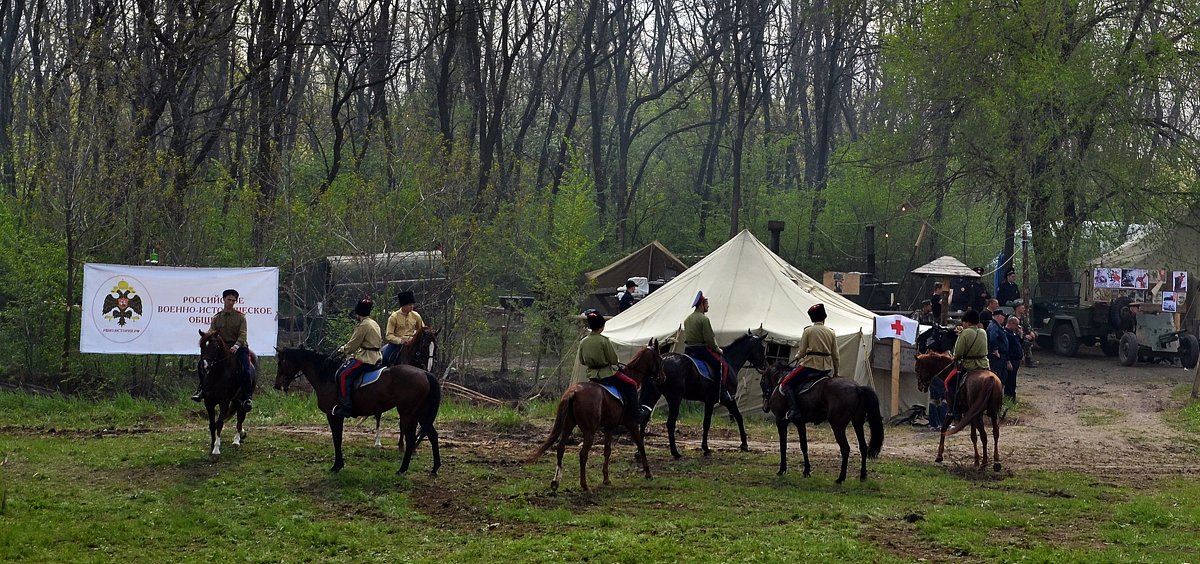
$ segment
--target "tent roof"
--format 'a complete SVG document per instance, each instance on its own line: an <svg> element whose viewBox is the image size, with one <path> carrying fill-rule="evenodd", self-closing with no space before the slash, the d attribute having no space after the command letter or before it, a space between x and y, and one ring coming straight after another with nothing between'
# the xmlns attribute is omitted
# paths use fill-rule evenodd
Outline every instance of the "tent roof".
<svg viewBox="0 0 1200 564"><path fill-rule="evenodd" d="M591 271L584 274L586 280L596 282L597 287L609 291L610 287L623 286L626 280L634 276L644 276L652 280L664 275L668 271L673 271L676 275L687 269L687 265L677 258L659 242L656 240L618 260L602 268Z"/></svg>
<svg viewBox="0 0 1200 564"><path fill-rule="evenodd" d="M697 291L703 291L710 301L709 315L719 344L724 344L748 330L756 330L761 326L775 341L794 341L799 339L805 327L811 324L806 312L815 303L824 303L828 314L827 324L837 335L872 334L874 314L827 288L774 254L748 231L744 230L700 261L629 309L608 321L604 333L615 343L627 345L643 344L652 337L665 338L675 335L683 320L692 310L691 303Z"/></svg>
<svg viewBox="0 0 1200 564"><path fill-rule="evenodd" d="M982 276L970 268L957 259L951 256L942 256L929 263L911 271L913 274L949 276L977 279Z"/></svg>
<svg viewBox="0 0 1200 564"><path fill-rule="evenodd" d="M1200 228L1194 220L1187 223L1152 228L1142 236L1131 240L1107 253L1088 262L1088 267L1107 267L1161 269L1200 272Z"/></svg>

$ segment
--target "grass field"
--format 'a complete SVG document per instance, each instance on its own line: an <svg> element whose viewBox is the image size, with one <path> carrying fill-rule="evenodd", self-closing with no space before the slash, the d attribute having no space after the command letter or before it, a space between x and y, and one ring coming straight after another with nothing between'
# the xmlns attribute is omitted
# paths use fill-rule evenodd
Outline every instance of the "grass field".
<svg viewBox="0 0 1200 564"><path fill-rule="evenodd" d="M0 393L0 561L338 561L601 562L868 561L1196 562L1200 551L1200 492L1193 475L1128 484L1077 474L1030 470L977 473L923 462L882 459L869 461L870 479L835 485L836 461L817 458L813 476L775 475L777 453L719 451L710 459L697 458L695 450L674 462L662 447L649 449L655 479L646 481L632 464L632 445L621 443L615 448L612 486L600 486L600 448L594 449L589 475L594 490L579 492L577 458L569 451L563 490L552 495L553 454L533 464L521 463L543 436L553 406L539 403L527 411L483 409L448 402L439 419L444 439L442 475L429 477L430 448L423 442L407 475L395 475L399 461L390 425L384 449L372 448L370 435L361 429L347 436L345 470L331 475L332 447L310 397L265 392L256 400L247 443L238 449L226 440L220 460L209 459L207 429L200 410L188 401L165 404L122 398L100 403ZM752 440L772 441L773 426L751 424ZM684 424L698 426L694 413Z"/></svg>

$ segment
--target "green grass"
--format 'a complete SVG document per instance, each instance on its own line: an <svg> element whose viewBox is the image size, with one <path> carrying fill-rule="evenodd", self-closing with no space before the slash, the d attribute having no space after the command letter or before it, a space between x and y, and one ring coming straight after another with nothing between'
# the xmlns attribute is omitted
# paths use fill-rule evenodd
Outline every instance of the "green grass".
<svg viewBox="0 0 1200 564"><path fill-rule="evenodd" d="M311 397L263 392L249 421L250 437L240 449L225 442L220 460L210 460L201 410L186 399L163 405L123 399L94 403L0 393L0 561L223 560L282 562L339 560L400 561L626 562L829 561L908 562L923 558L934 561L1191 562L1200 551L1200 491L1187 476L1125 484L1075 474L1020 469L978 473L884 457L869 462L870 479L835 485L836 461L816 457L812 477L800 477L794 444L791 473L776 477L777 453L720 451L704 460L692 449L678 462L657 446L648 452L655 479L646 481L632 464L632 445L616 445L610 486L600 485L601 448L595 448L589 470L592 492L579 491L576 449L569 449L562 489L552 494L553 452L533 464L520 464L541 438L554 406L546 402L499 410L447 402L439 419L444 438L442 474L432 479L429 443L419 447L409 474L398 477L393 425L387 449L372 449L368 432L356 431L346 435L346 469L331 475L332 450ZM751 438L769 442L775 430L764 422L750 424ZM683 424L698 425L698 413L688 411Z"/></svg>
<svg viewBox="0 0 1200 564"><path fill-rule="evenodd" d="M1110 408L1086 407L1079 410L1077 415L1083 425L1090 426L1098 426L1111 425L1119 422L1126 417L1124 413L1118 410Z"/></svg>

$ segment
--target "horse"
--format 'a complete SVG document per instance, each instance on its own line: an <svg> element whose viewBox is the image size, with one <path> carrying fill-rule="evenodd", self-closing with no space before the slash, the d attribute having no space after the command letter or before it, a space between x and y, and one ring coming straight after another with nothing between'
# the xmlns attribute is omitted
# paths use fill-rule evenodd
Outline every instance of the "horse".
<svg viewBox="0 0 1200 564"><path fill-rule="evenodd" d="M417 429L419 424L431 444L433 456L432 476L436 476L441 463L437 432L434 425L442 397L441 386L437 379L426 371L409 365L397 365L383 369L377 381L369 386L351 391L356 413L367 415L378 415L394 407L399 416L400 436L398 446L403 452L403 460L397 474L406 472L417 444ZM305 376L317 395L317 407L327 417L336 457L330 472L337 472L343 468L344 462L341 448L344 418L327 415L338 400L338 387L335 375L340 363L338 359L311 350L290 348L278 351L278 370L274 385L276 389L283 391L301 374Z"/></svg>
<svg viewBox="0 0 1200 564"><path fill-rule="evenodd" d="M197 368L205 390L204 402L209 421L211 456L220 456L221 434L224 423L228 415L236 413L236 430L232 444L239 447L247 435L243 425L247 411L240 400L242 385L240 375L240 365L235 355L219 334L207 335L200 330L200 357Z"/></svg>
<svg viewBox="0 0 1200 564"><path fill-rule="evenodd" d="M427 371L432 372L438 346L436 339L439 330L432 329L423 326L417 330L408 343L398 348L398 352L391 358L382 359L384 366L401 365L408 365L417 367ZM374 445L377 449L382 447L381 436L381 421L382 413L375 415L375 436ZM425 435L419 433L418 440Z"/></svg>
<svg viewBox="0 0 1200 564"><path fill-rule="evenodd" d="M551 490L556 492L563 474L563 460L566 444L574 428L578 426L583 436L579 457L581 490L587 491L586 463L597 430L604 433L603 485L610 485L609 464L613 434L617 427L624 426L635 443L647 480L652 477L645 451L642 432L636 416L629 413L613 395L597 382L586 381L571 385L563 394L557 407L555 420L549 436L526 461L530 463L535 461L557 441L557 463L555 475L551 483ZM648 381L656 381L660 383L665 379L663 358L659 352L657 339L653 339L619 370L640 385Z"/></svg>
<svg viewBox="0 0 1200 564"><path fill-rule="evenodd" d="M667 379L661 386L653 383L644 385L639 399L643 405L654 406L660 398L665 396L668 406L667 426L669 439L669 447L673 457L678 460L682 456L676 446L676 426L681 400L702 401L704 405L702 448L703 456L711 456L708 440L713 409L718 402L726 407L738 425L741 441L740 450L747 453L749 449L743 419L736 401L737 374L747 362L761 371L766 366L764 339L766 335L755 336L748 331L746 335L741 336L731 344L723 348L723 359L732 368L727 384L735 401L723 401L719 398L717 382L703 377L691 359L684 354L670 353L664 356L664 369ZM646 423L642 423L641 431L644 435Z"/></svg>
<svg viewBox="0 0 1200 564"><path fill-rule="evenodd" d="M934 352L947 352L952 351L957 339L957 335L954 331L952 327L947 327L935 324L917 336L917 349L919 353Z"/></svg>
<svg viewBox="0 0 1200 564"><path fill-rule="evenodd" d="M877 458L884 442L884 428L878 396L870 387L860 385L847 378L832 377L819 381L807 391L799 395L798 403L805 422L795 423L804 460L804 477L810 476L811 469L808 453L806 423L819 424L827 419L841 451L841 468L837 483L842 484L846 477L850 448L846 433L847 424L853 423L859 446L861 460L860 481L867 478L866 458ZM764 371L760 380L763 397L763 411L773 413L779 435L780 463L777 475L783 475L787 469L786 443L789 422L785 417L788 407L787 401L779 387L780 380L792 370L792 366L779 362ZM870 425L870 442L864 441L864 422Z"/></svg>
<svg viewBox="0 0 1200 564"><path fill-rule="evenodd" d="M952 412L961 413L960 426L954 427L949 416L943 422L936 461L942 463L946 436L960 432L962 423L970 424L975 466L981 468L988 465L987 435L983 422L983 414L987 414L992 419L993 449L993 470L998 472L1001 468L998 445L999 431L999 414L1003 398L1001 381L997 375L988 370L974 370L960 376L956 391L950 386L947 390L947 399L950 403ZM927 390L931 379L935 377L944 378L952 371L953 359L949 354L932 352L916 355L916 371L918 378L918 389L923 392ZM982 443L983 454L981 459L977 436ZM956 402L962 409L955 409Z"/></svg>

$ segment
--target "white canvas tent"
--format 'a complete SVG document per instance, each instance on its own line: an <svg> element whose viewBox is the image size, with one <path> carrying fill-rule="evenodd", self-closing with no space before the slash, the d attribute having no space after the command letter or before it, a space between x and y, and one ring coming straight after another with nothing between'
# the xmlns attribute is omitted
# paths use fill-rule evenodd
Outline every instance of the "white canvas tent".
<svg viewBox="0 0 1200 564"><path fill-rule="evenodd" d="M797 343L805 327L811 325L806 310L815 303L824 303L828 314L827 324L837 336L842 376L875 387L885 416L889 416L890 374L884 370L873 371L868 361L874 327L874 314L841 296L778 257L749 232L745 230L628 310L610 319L604 332L612 341L622 361L626 361L652 338L674 340L685 316L692 312L691 303L697 291L703 291L710 301L710 316L718 344L727 345L749 330L767 332L769 341L791 347ZM738 401L744 412L757 412L761 402L758 373L747 366L739 375ZM925 396L916 390L914 374L903 374L901 382L901 409L926 402ZM584 379L583 367L574 361L573 380ZM678 342L673 350L682 350L682 344Z"/></svg>

